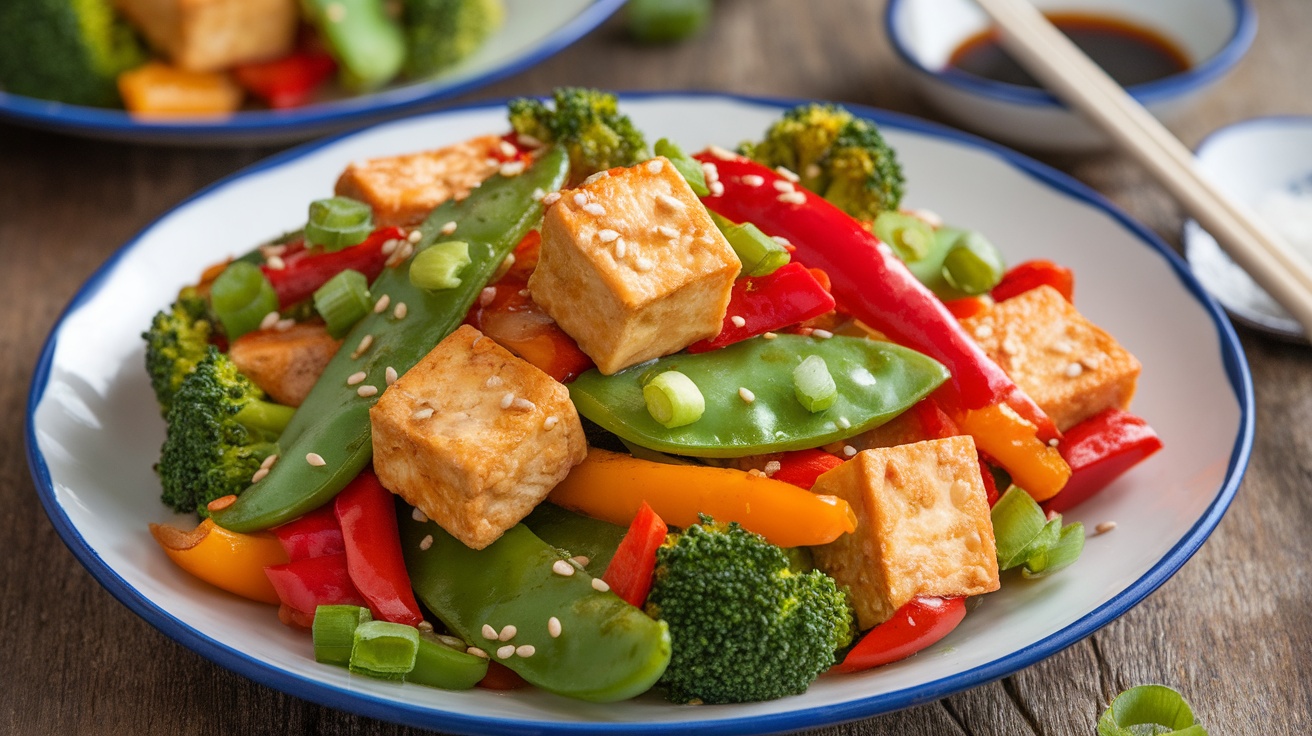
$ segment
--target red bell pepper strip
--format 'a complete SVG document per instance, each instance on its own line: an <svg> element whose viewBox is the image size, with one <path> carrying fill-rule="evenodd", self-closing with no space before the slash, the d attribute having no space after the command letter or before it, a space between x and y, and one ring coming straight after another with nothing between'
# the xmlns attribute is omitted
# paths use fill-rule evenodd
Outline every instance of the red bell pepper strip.
<svg viewBox="0 0 1312 736"><path fill-rule="evenodd" d="M925 439L942 439L961 435L962 433L960 429L950 416L946 414L938 403L932 396L917 403L911 410L920 424Z"/></svg>
<svg viewBox="0 0 1312 736"><path fill-rule="evenodd" d="M779 460L780 468L769 476L773 479L793 484L806 490L810 490L819 476L841 465L845 460L820 449L808 449L783 453Z"/></svg>
<svg viewBox="0 0 1312 736"><path fill-rule="evenodd" d="M490 661L486 675L475 686L486 689L503 691L520 689L529 686L528 682L515 672L499 662Z"/></svg>
<svg viewBox="0 0 1312 736"><path fill-rule="evenodd" d="M978 462L981 474L982 483L986 492L986 500L990 507L996 503L1000 496L996 480L991 469L984 458L980 455Z"/></svg>
<svg viewBox="0 0 1312 736"><path fill-rule="evenodd" d="M394 495L383 487L374 473L367 468L341 491L334 501L335 512L343 534L346 561L352 583L366 600L375 619L415 626L424 620L413 592L401 551Z"/></svg>
<svg viewBox="0 0 1312 736"><path fill-rule="evenodd" d="M1112 407L1070 428L1059 443L1058 450L1074 471L1064 490L1042 505L1045 511L1063 513L1094 495L1122 474L1160 449L1163 443L1145 420L1127 412Z"/></svg>
<svg viewBox="0 0 1312 736"><path fill-rule="evenodd" d="M642 607L651 588L657 550L664 542L669 528L644 500L606 569L602 577L616 595L635 607Z"/></svg>
<svg viewBox="0 0 1312 736"><path fill-rule="evenodd" d="M319 248L305 249L302 244L290 247L282 257L283 268L272 268L266 264L260 268L272 285L278 297L280 307L285 308L310 297L320 287L335 275L347 269L359 270L371 283L383 271L388 255L381 250L387 241L405 237L403 231L395 226L376 229L363 243L331 252L324 252Z"/></svg>
<svg viewBox="0 0 1312 736"><path fill-rule="evenodd" d="M240 85L275 109L286 109L300 106L309 102L317 88L335 73L337 66L332 56L323 50L312 49L296 52L284 57L268 61L240 64L232 68L233 76Z"/></svg>
<svg viewBox="0 0 1312 736"><path fill-rule="evenodd" d="M1023 262L1009 269L1000 281L991 291L992 298L997 301L1002 301L1042 285L1048 285L1058 290L1068 302L1073 302L1074 275L1070 269L1048 260L1041 259Z"/></svg>
<svg viewBox="0 0 1312 736"><path fill-rule="evenodd" d="M345 552L342 532L333 508L328 506L324 506L297 519L270 530L278 539L291 561L341 553Z"/></svg>
<svg viewBox="0 0 1312 736"><path fill-rule="evenodd" d="M796 324L831 311L835 306L835 300L810 271L800 263L790 262L767 276L742 278L735 282L722 328L717 336L694 343L687 348L688 353L699 353L723 347L768 332ZM743 322L741 326L735 323L735 317Z"/></svg>
<svg viewBox="0 0 1312 736"><path fill-rule="evenodd" d="M365 606L366 602L352 583L348 570L345 553L308 558L265 568L265 573L285 606L303 614L312 616L318 605L350 605Z"/></svg>
<svg viewBox="0 0 1312 736"><path fill-rule="evenodd" d="M990 308L990 302L979 296L969 296L944 302L945 307L956 319L961 320L980 314Z"/></svg>
<svg viewBox="0 0 1312 736"><path fill-rule="evenodd" d="M936 643L953 630L966 615L965 597L944 598L921 596L913 599L898 609L889 620L874 627L863 637L836 668L840 672L853 673L901 660Z"/></svg>

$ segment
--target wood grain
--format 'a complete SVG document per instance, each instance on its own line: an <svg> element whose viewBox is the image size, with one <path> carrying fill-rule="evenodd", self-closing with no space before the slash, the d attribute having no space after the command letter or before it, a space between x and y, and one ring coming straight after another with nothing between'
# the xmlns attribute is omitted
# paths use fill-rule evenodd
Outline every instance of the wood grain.
<svg viewBox="0 0 1312 736"><path fill-rule="evenodd" d="M22 448L28 386L42 341L64 306L91 272L134 233L199 188L274 151L269 148L191 150L88 141L0 124L0 296L0 409L9 419L0 430L0 599L0 734L417 734L422 732L324 708L240 678L174 643L106 594L64 547L39 505ZM906 711L813 732L824 736L925 735L1008 736L1089 734L1110 696L1137 683L1162 682L1182 690L1213 734L1304 735L1312 731L1312 494L1312 353L1307 349L1243 333L1256 387L1258 434L1250 470L1232 509L1196 557L1146 601L1096 635L1013 677ZM883 3L858 0L719 0L711 32L674 49L630 46L617 19L554 58L460 101L548 91L561 83L621 89L710 89L762 95L825 98L878 106L931 118L882 35ZM1312 5L1305 0L1255 0L1261 19L1258 39L1249 55L1196 114L1173 128L1190 145L1220 125L1262 114L1312 114L1312 96L1307 93ZM1090 184L1174 244L1183 220L1178 210L1144 172L1121 155L1041 157Z"/></svg>

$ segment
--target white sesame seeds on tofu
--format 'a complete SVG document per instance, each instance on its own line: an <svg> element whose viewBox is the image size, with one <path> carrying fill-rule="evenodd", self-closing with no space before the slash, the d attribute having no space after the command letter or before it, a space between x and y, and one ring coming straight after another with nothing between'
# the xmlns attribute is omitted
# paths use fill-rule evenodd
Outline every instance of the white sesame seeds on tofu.
<svg viewBox="0 0 1312 736"><path fill-rule="evenodd" d="M434 409L431 407L424 407L414 411L411 415L411 418L418 421L426 420L432 417L434 413Z"/></svg>
<svg viewBox="0 0 1312 736"><path fill-rule="evenodd" d="M280 318L280 314L275 310L268 313L263 317L258 327L263 330L267 330L273 328Z"/></svg>
<svg viewBox="0 0 1312 736"><path fill-rule="evenodd" d="M420 508L412 508L412 512L411 516L413 520L419 523L426 523L429 519Z"/></svg>
<svg viewBox="0 0 1312 736"><path fill-rule="evenodd" d="M562 625L560 621L557 617L553 616L548 619L547 626L549 636L554 639L559 637L562 632Z"/></svg>
<svg viewBox="0 0 1312 736"><path fill-rule="evenodd" d="M1060 340L1049 345L1049 349L1058 354L1070 354L1074 349L1072 344L1065 340Z"/></svg>
<svg viewBox="0 0 1312 736"><path fill-rule="evenodd" d="M480 630L483 637L488 640L497 640L499 635L497 630L489 624L485 623Z"/></svg>
<svg viewBox="0 0 1312 736"><path fill-rule="evenodd" d="M581 208L586 212L595 216L601 217L606 215L606 209L599 204L590 202Z"/></svg>
<svg viewBox="0 0 1312 736"><path fill-rule="evenodd" d="M536 404L529 400L521 397L516 397L512 402L510 408L520 411L530 411L536 408Z"/></svg>
<svg viewBox="0 0 1312 736"><path fill-rule="evenodd" d="M741 176L740 181L745 185L753 187L758 187L763 185L765 181L764 177L754 174L748 174Z"/></svg>
<svg viewBox="0 0 1312 736"><path fill-rule="evenodd" d="M746 319L739 315L732 315L730 318L731 323L736 327L741 328L746 327Z"/></svg>
<svg viewBox="0 0 1312 736"><path fill-rule="evenodd" d="M357 390L358 395L363 398L367 398L375 396L379 393L379 389L375 386L371 385L362 385Z"/></svg>
<svg viewBox="0 0 1312 736"><path fill-rule="evenodd" d="M1084 367L1078 362L1073 362L1068 364L1064 370L1064 375L1069 378L1078 378L1084 371Z"/></svg>
<svg viewBox="0 0 1312 736"><path fill-rule="evenodd" d="M568 577L573 575L575 571L575 567L565 560L556 560L552 566L553 573L564 577Z"/></svg>
<svg viewBox="0 0 1312 736"><path fill-rule="evenodd" d="M590 585L596 590L600 592L608 592L610 589L610 585L600 578L593 578Z"/></svg>
<svg viewBox="0 0 1312 736"><path fill-rule="evenodd" d="M993 335L994 331L992 326L988 324L981 324L976 327L973 334L976 339L982 340L987 339Z"/></svg>
<svg viewBox="0 0 1312 736"><path fill-rule="evenodd" d="M623 259L627 253L627 243L622 239L620 239L615 242L614 249L616 259Z"/></svg>
<svg viewBox="0 0 1312 736"><path fill-rule="evenodd" d="M620 234L615 230L607 228L603 228L597 232L598 239L603 243L610 243L615 241L620 238Z"/></svg>
<svg viewBox="0 0 1312 736"><path fill-rule="evenodd" d="M432 547L433 541L433 536L430 534L424 537L421 541L419 545L420 550L426 551Z"/></svg>
<svg viewBox="0 0 1312 736"><path fill-rule="evenodd" d="M503 379L497 375L490 375L485 382L485 386L489 388L494 388L503 384Z"/></svg>
<svg viewBox="0 0 1312 736"><path fill-rule="evenodd" d="M561 198L561 194L558 192L549 192L541 200L544 206L551 206L557 203Z"/></svg>
<svg viewBox="0 0 1312 736"><path fill-rule="evenodd" d="M795 183L800 181L800 177L795 173L786 167L782 166L779 166L774 169L779 175L791 182Z"/></svg>
<svg viewBox="0 0 1312 736"><path fill-rule="evenodd" d="M516 398L514 393L507 392L509 393L504 394L499 404L500 408L504 410L510 408Z"/></svg>
<svg viewBox="0 0 1312 736"><path fill-rule="evenodd" d="M661 225L656 227L656 232L664 237L671 239L679 237L679 232L676 228L666 225Z"/></svg>
<svg viewBox="0 0 1312 736"><path fill-rule="evenodd" d="M806 203L806 197L802 192L796 191L783 193L777 196L776 200L783 203L800 205Z"/></svg>
<svg viewBox="0 0 1312 736"><path fill-rule="evenodd" d="M496 650L496 656L500 659L507 659L515 654L516 646L508 644L500 647Z"/></svg>
<svg viewBox="0 0 1312 736"><path fill-rule="evenodd" d="M558 417L554 416L548 416L543 423L543 429L547 431L553 430L557 425L559 421Z"/></svg>
<svg viewBox="0 0 1312 736"><path fill-rule="evenodd" d="M590 185L600 180L609 176L609 172L605 170L601 170L590 175L581 183L585 186Z"/></svg>
<svg viewBox="0 0 1312 736"><path fill-rule="evenodd" d="M644 257L638 257L634 263L634 267L637 271L644 272L650 271L655 266L651 259Z"/></svg>
<svg viewBox="0 0 1312 736"><path fill-rule="evenodd" d="M509 641L517 635L517 627L512 624L508 624L502 628L497 637L501 642Z"/></svg>
<svg viewBox="0 0 1312 736"><path fill-rule="evenodd" d="M668 194L662 193L658 193L655 198L658 203L667 208L674 210L680 210L684 209L684 205L682 201Z"/></svg>
<svg viewBox="0 0 1312 736"><path fill-rule="evenodd" d="M653 159L647 163L647 170L651 173L655 174L660 173L663 168L663 161L659 159Z"/></svg>
<svg viewBox="0 0 1312 736"><path fill-rule="evenodd" d="M515 650L516 655L522 658L532 657L537 652L534 646L530 644L519 645Z"/></svg>
<svg viewBox="0 0 1312 736"><path fill-rule="evenodd" d="M1010 335L1002 340L1001 350L1005 355L1012 356L1018 355L1023 348L1022 342L1014 336Z"/></svg>
<svg viewBox="0 0 1312 736"><path fill-rule="evenodd" d="M281 332L286 332L296 325L295 319L285 318L277 321L274 325L274 330Z"/></svg>
<svg viewBox="0 0 1312 736"><path fill-rule="evenodd" d="M584 207L588 202L587 196L582 192L576 192L573 196L573 201L576 206L580 208Z"/></svg>
<svg viewBox="0 0 1312 736"><path fill-rule="evenodd" d="M856 448L850 445L844 445L842 449L843 455L846 457L854 457L857 453Z"/></svg>
<svg viewBox="0 0 1312 736"><path fill-rule="evenodd" d="M738 390L739 397L745 402L749 404L755 402L755 393L745 387L740 387Z"/></svg>
<svg viewBox="0 0 1312 736"><path fill-rule="evenodd" d="M326 465L325 459L317 453L311 452L306 454L306 462L313 467L322 467Z"/></svg>

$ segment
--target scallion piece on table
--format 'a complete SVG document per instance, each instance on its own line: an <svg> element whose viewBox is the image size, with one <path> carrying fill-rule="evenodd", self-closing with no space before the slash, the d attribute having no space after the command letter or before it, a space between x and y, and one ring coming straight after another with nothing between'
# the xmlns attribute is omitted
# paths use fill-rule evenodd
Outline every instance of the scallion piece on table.
<svg viewBox="0 0 1312 736"><path fill-rule="evenodd" d="M666 157L698 196L705 196L709 194L709 189L705 180L705 173L700 162L687 155L676 144L662 137L654 146L655 155Z"/></svg>
<svg viewBox="0 0 1312 736"><path fill-rule="evenodd" d="M211 304L216 316L223 325L229 341L258 328L266 315L278 310L279 305L277 295L272 285L257 265L243 261L234 261L216 278L211 286Z"/></svg>
<svg viewBox="0 0 1312 736"><path fill-rule="evenodd" d="M677 371L666 371L654 377L643 388L643 395L648 411L655 420L667 428L673 428L690 424L700 419L705 409L704 397L700 390L688 376Z"/></svg>
<svg viewBox="0 0 1312 736"><path fill-rule="evenodd" d="M306 242L313 246L321 246L330 252L362 243L373 230L373 217L371 208L363 202L345 197L332 197L311 202L305 233Z"/></svg>
<svg viewBox="0 0 1312 736"><path fill-rule="evenodd" d="M418 253L411 263L409 270L409 278L412 284L418 288L432 291L456 288L461 284L460 272L472 262L469 253L469 245L461 241L448 241L433 244Z"/></svg>
<svg viewBox="0 0 1312 736"><path fill-rule="evenodd" d="M313 301L316 310L324 320L331 337L342 338L361 319L370 313L372 306L366 275L350 268L335 275L314 292Z"/></svg>
<svg viewBox="0 0 1312 736"><path fill-rule="evenodd" d="M873 232L879 240L890 246L903 261L908 262L920 260L928 255L935 238L932 226L915 216L892 211L883 211L876 217L873 227Z"/></svg>
<svg viewBox="0 0 1312 736"><path fill-rule="evenodd" d="M414 668L419 645L419 630L403 624L384 621L369 621L358 624L354 632L354 639L348 667L353 672L386 679L401 679Z"/></svg>
<svg viewBox="0 0 1312 736"><path fill-rule="evenodd" d="M968 294L975 295L985 293L998 284L1005 272L1005 265L998 251L984 236L971 230L960 237L946 255L943 264L943 277L952 286Z"/></svg>
<svg viewBox="0 0 1312 736"><path fill-rule="evenodd" d="M736 224L712 211L712 218L735 252L742 264L742 276L756 277L768 275L790 262L791 257L782 244L767 236L754 225L750 223Z"/></svg>
<svg viewBox="0 0 1312 736"><path fill-rule="evenodd" d="M369 609L350 605L321 605L316 608L312 628L312 638L315 658L318 662L345 666L349 664L354 644L355 631L359 625L372 620Z"/></svg>
<svg viewBox="0 0 1312 736"><path fill-rule="evenodd" d="M1148 733L1157 736L1207 736L1207 729L1197 723L1190 707L1178 691L1163 685L1141 685L1130 689L1117 696L1099 720L1097 728L1099 736L1141 736Z"/></svg>
<svg viewBox="0 0 1312 736"><path fill-rule="evenodd" d="M793 371L794 392L798 400L809 411L813 413L823 411L833 406L837 398L837 387L824 359L817 355L809 355Z"/></svg>
<svg viewBox="0 0 1312 736"><path fill-rule="evenodd" d="M1022 576L1028 579L1047 576L1073 564L1080 556L1084 547L1085 535L1082 523L1076 522L1062 528L1056 542L1027 560L1022 571Z"/></svg>

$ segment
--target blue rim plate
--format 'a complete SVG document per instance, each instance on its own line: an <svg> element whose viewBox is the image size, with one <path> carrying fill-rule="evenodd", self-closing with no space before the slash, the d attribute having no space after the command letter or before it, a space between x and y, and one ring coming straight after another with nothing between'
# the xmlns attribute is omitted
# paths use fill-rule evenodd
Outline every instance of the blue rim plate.
<svg viewBox="0 0 1312 736"><path fill-rule="evenodd" d="M329 100L290 110L250 110L222 118L154 121L134 117L123 110L72 105L0 92L0 119L23 125L98 138L174 144L204 145L291 141L374 122L477 89L500 79L527 70L570 45L600 25L623 5L624 0L507 0L507 23L476 53L456 67L432 79L391 86L372 93Z"/></svg>
<svg viewBox="0 0 1312 736"><path fill-rule="evenodd" d="M213 590L176 569L155 547L144 528L149 521L188 523L161 509L151 468L164 431L141 366L140 331L181 285L233 247L292 227L309 199L322 196L346 161L407 150L419 139L435 144L505 127L499 103L425 115L310 144L268 159L203 190L148 227L101 266L72 300L44 345L31 387L26 432L28 456L40 498L55 528L80 562L119 600L169 636L213 661L256 681L325 705L406 724L461 733L763 733L799 729L866 717L924 703L1010 674L1068 647L1126 612L1170 577L1202 545L1233 499L1250 454L1253 432L1252 378L1231 325L1174 254L1145 229L1090 189L1040 164L978 138L904 116L860 108L883 127L905 165L909 184L908 206L935 210L950 222L980 228L1014 261L1043 256L1071 265L1078 275L1077 303L1086 315L1118 337L1145 365L1135 409L1164 436L1167 448L1069 515L1090 528L1101 521L1119 521L1117 531L1089 539L1082 560L1063 574L1033 582L1008 576L1001 591L985 597L951 636L910 660L858 675L822 677L805 695L759 704L690 707L669 705L654 694L618 706L577 703L536 691L455 693L361 678L311 661L308 637L279 625L271 609ZM641 129L694 148L711 143L730 145L757 134L793 101L680 93L627 95L623 103ZM1195 408L1206 402L1209 421L1197 422Z"/></svg>

